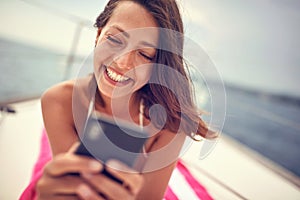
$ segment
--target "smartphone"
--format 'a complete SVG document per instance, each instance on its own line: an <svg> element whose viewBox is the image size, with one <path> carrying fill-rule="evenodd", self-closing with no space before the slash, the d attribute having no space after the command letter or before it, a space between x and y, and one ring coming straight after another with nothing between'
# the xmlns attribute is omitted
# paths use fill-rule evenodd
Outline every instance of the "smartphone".
<svg viewBox="0 0 300 200"><path fill-rule="evenodd" d="M106 116L107 115L92 114L88 119L82 136L81 137L81 142L75 153L81 155L89 156L94 158L100 161L105 164L109 159L115 159L120 161L137 171L141 171L146 161L146 157L143 151L143 147L146 140L148 139L149 135L147 131L134 123L130 123L126 121ZM121 183L123 182L114 177L106 171L105 166L102 173L106 175L116 181Z"/></svg>

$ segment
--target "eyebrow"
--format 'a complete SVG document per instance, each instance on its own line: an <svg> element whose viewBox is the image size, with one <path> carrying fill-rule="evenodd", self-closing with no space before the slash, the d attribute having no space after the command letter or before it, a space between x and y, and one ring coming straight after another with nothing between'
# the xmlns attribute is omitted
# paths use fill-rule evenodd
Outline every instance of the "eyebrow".
<svg viewBox="0 0 300 200"><path fill-rule="evenodd" d="M109 27L114 28L121 32L125 37L130 38L129 32L128 34L126 31L125 31L120 27L116 25L113 25ZM156 49L157 47L157 46L145 41L142 41L141 44L145 46L151 47Z"/></svg>
<svg viewBox="0 0 300 200"><path fill-rule="evenodd" d="M109 26L116 29L122 33L125 37L129 38L131 36L129 34L120 27L115 25L111 25L113 26Z"/></svg>

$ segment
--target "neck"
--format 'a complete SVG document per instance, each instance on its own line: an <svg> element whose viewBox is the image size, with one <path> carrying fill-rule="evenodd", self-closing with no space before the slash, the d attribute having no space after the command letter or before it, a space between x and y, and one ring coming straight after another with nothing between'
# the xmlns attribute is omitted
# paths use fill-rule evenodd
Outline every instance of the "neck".
<svg viewBox="0 0 300 200"><path fill-rule="evenodd" d="M131 121L137 117L138 117L139 113L139 108L140 100L135 93L131 95L125 96L118 98L112 98L102 95L101 96L105 104L105 108L99 109L109 115Z"/></svg>

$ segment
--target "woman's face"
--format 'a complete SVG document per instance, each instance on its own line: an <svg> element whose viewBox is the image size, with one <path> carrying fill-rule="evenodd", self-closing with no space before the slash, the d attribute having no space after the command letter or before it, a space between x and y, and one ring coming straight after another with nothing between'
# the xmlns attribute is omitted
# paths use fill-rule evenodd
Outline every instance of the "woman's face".
<svg viewBox="0 0 300 200"><path fill-rule="evenodd" d="M157 27L156 21L148 11L138 4L128 1L123 1L118 4L108 22L98 33L97 42L94 57L94 71L101 94L111 98L132 94L142 87L148 82L151 75L153 59L156 53L156 49L158 40L158 29L152 27Z"/></svg>

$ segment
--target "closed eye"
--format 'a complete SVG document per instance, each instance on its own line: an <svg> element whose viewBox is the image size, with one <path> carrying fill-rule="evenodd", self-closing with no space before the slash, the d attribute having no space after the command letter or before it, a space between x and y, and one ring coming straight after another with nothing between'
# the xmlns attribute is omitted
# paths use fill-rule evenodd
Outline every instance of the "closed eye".
<svg viewBox="0 0 300 200"><path fill-rule="evenodd" d="M114 37L110 35L109 36L108 34L107 39L113 43L121 45L122 43L120 40L115 37Z"/></svg>
<svg viewBox="0 0 300 200"><path fill-rule="evenodd" d="M149 56L142 52L140 52L138 53L146 59L150 61L151 61L155 58Z"/></svg>

